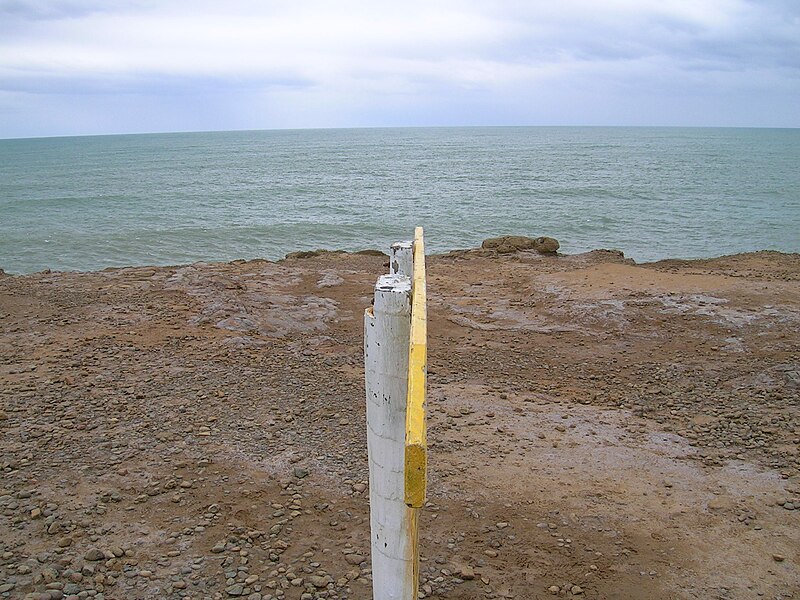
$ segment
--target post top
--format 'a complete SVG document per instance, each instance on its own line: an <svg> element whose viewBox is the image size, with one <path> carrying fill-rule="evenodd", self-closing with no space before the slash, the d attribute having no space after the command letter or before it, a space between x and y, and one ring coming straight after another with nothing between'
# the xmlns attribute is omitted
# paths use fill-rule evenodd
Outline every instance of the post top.
<svg viewBox="0 0 800 600"><path fill-rule="evenodd" d="M381 276L380 276L375 286L375 291L388 292L411 292L411 279L406 276L398 274L386 274Z"/></svg>

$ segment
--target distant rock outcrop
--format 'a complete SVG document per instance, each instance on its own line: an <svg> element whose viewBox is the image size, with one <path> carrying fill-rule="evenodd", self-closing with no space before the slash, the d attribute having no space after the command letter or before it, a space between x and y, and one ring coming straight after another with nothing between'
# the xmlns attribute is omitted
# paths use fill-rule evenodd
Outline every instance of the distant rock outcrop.
<svg viewBox="0 0 800 600"><path fill-rule="evenodd" d="M544 254L556 254L560 246L559 242L555 239L550 237L542 236L534 239L534 250Z"/></svg>
<svg viewBox="0 0 800 600"><path fill-rule="evenodd" d="M338 250L316 249L318 250L301 251L297 251L289 253L285 256L285 259L305 259L317 257L326 254L335 253L342 254L345 252L342 250Z"/></svg>
<svg viewBox="0 0 800 600"><path fill-rule="evenodd" d="M288 259L304 259L313 258L327 254L350 254L350 252L343 250L338 250L316 249L318 250L302 251L298 251L289 253L283 258ZM387 257L388 255L381 251L373 249L367 249L353 252L353 254L359 255Z"/></svg>
<svg viewBox="0 0 800 600"><path fill-rule="evenodd" d="M560 246L559 242L555 238L545 237L532 238L525 236L510 235L486 239L482 243L482 248L486 250L493 250L499 253L510 253L525 250L534 250L543 254L556 254Z"/></svg>

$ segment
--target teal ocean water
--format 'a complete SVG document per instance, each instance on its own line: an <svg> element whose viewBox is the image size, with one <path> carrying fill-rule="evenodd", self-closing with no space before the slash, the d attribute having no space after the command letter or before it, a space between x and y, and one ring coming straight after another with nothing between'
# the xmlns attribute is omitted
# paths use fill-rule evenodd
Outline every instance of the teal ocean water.
<svg viewBox="0 0 800 600"><path fill-rule="evenodd" d="M800 129L760 129L523 127L515 128L426 128L223 132L0 140L0 267L13 274L44 270L93 270L111 266L171 264L261 257L276 259L294 250L386 248L390 242L411 237L414 225L425 225L428 250L434 252L479 245L482 239L500 234L547 235L560 239L563 252L574 253L597 248L618 248L639 262L669 257L695 258L762 249L800 252Z"/></svg>

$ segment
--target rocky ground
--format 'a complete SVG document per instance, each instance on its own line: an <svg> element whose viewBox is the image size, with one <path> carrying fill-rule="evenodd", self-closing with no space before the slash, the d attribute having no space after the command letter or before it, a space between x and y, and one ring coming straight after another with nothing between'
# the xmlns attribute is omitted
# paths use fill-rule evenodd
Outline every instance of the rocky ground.
<svg viewBox="0 0 800 600"><path fill-rule="evenodd" d="M612 250L565 257L494 250L461 251L429 258L429 502L421 519L423 593L427 598L800 599L800 256L765 252L698 261L665 261L637 266ZM259 261L0 277L0 598L135 598L362 599L371 597L361 321L376 278L386 271L386 257L373 254L323 253L276 262Z"/></svg>

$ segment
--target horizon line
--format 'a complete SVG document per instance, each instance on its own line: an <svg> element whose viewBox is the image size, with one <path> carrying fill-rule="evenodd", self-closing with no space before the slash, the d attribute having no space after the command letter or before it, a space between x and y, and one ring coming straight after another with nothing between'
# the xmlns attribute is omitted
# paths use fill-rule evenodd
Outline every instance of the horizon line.
<svg viewBox="0 0 800 600"><path fill-rule="evenodd" d="M290 127L190 130L150 131L95 133L62 134L6 137L0 137L0 141L97 137L112 137L158 135L224 133L313 131L379 130L384 129L504 129L523 128L578 128L651 129L742 129L765 130L799 130L800 126L719 125L568 125L532 125L528 124L512 125L504 124L502 125L382 125L311 127Z"/></svg>

